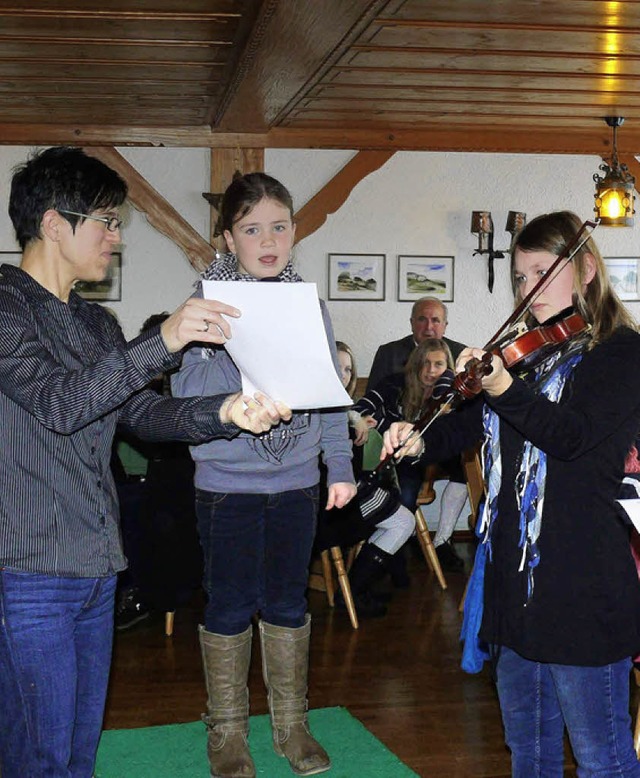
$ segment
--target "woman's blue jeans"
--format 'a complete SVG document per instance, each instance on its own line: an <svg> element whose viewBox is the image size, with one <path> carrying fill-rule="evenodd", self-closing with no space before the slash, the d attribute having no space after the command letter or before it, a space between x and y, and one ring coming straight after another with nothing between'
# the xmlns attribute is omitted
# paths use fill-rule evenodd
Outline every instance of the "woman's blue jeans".
<svg viewBox="0 0 640 778"><path fill-rule="evenodd" d="M272 494L240 494L209 492L196 489L196 509L198 528L204 556L204 587L208 597L205 613L205 627L207 631L225 635L235 635L246 630L257 610L265 621L276 626L295 628L303 626L305 621L308 570L317 521L319 502L319 488L315 487Z"/></svg>
<svg viewBox="0 0 640 778"><path fill-rule="evenodd" d="M112 648L115 576L104 578L78 578L56 577L5 570L0 570L0 766L2 778L88 778L92 776L102 725Z"/></svg>
<svg viewBox="0 0 640 778"><path fill-rule="evenodd" d="M497 665L497 683L507 746L512 750L512 778L563 778L563 733L566 726L577 765L579 778L637 778L640 774L640 766L633 747L629 709L629 679L631 667L630 659L599 667L582 667L532 662L505 647L500 647Z"/></svg>

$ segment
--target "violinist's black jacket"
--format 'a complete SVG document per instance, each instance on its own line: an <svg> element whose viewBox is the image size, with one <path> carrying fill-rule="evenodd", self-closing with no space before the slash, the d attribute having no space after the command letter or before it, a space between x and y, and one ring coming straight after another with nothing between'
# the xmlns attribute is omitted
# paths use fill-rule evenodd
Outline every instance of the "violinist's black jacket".
<svg viewBox="0 0 640 778"><path fill-rule="evenodd" d="M493 560L486 565L485 599L481 638L492 644L505 645L529 660L583 666L603 666L640 652L640 586L629 543L629 527L622 521L616 501L624 472L624 459L640 428L640 334L623 327L585 355L568 380L558 404L538 395L525 379L515 378L511 387L498 398L485 398L500 417L502 469L502 484L498 499L498 514L492 534ZM527 573L518 571L522 549L518 548L519 520L514 484L525 437L547 454L547 477L539 542L540 562L535 571L535 589L527 604ZM435 423L425 435L424 462L436 461L461 451L482 439L483 394Z"/></svg>

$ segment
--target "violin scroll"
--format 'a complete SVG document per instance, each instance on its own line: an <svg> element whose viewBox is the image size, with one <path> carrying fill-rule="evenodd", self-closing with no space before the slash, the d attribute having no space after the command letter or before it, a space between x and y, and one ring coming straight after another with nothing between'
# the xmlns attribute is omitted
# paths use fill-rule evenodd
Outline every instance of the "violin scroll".
<svg viewBox="0 0 640 778"><path fill-rule="evenodd" d="M488 350L481 359L473 358L468 361L464 366L464 370L457 374L453 383L453 390L460 396L460 400L465 399L470 399L478 394L482 391L482 386L481 381L484 376L489 375L493 371L492 360L493 354Z"/></svg>

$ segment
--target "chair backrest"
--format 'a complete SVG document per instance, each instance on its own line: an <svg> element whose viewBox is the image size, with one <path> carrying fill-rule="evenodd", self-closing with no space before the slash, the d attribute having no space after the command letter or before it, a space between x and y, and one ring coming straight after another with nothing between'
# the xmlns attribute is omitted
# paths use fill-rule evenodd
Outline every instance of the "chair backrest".
<svg viewBox="0 0 640 778"><path fill-rule="evenodd" d="M485 494L485 485L482 467L481 455L480 451L481 447L478 445L464 451L461 457L469 494L471 512L469 520L470 527L474 529L477 519L479 505Z"/></svg>

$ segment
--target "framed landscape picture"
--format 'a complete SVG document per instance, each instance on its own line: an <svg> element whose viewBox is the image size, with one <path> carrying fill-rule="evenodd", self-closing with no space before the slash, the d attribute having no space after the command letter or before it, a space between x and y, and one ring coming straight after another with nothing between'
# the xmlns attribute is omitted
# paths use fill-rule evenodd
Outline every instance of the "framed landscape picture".
<svg viewBox="0 0 640 778"><path fill-rule="evenodd" d="M349 300L356 301L385 300L385 254L339 254L328 254L328 300Z"/></svg>
<svg viewBox="0 0 640 778"><path fill-rule="evenodd" d="M122 256L121 252L112 252L113 259L105 280L100 282L77 282L73 288L80 296L88 300L99 302L114 301L121 301L121 272ZM5 263L18 266L23 255L19 251L5 252L0 251L0 264Z"/></svg>
<svg viewBox="0 0 640 778"><path fill-rule="evenodd" d="M453 301L454 289L454 256L403 255L398 255L398 301L414 301L425 296L431 296L436 297L445 302Z"/></svg>
<svg viewBox="0 0 640 778"><path fill-rule="evenodd" d="M640 300L639 279L639 272L638 274L640 260L637 258L610 258L606 257L604 261L612 285L619 298L624 301L636 301Z"/></svg>

